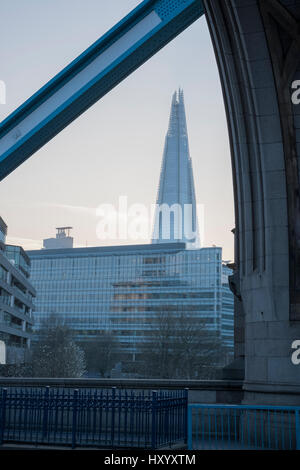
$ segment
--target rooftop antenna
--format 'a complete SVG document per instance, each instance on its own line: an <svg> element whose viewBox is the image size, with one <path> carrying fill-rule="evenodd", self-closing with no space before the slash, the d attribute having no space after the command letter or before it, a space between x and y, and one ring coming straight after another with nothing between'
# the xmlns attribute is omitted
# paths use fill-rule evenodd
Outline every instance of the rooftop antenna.
<svg viewBox="0 0 300 470"><path fill-rule="evenodd" d="M56 237L57 238L71 237L70 236L70 230L74 229L72 228L74 227L56 227L57 232Z"/></svg>

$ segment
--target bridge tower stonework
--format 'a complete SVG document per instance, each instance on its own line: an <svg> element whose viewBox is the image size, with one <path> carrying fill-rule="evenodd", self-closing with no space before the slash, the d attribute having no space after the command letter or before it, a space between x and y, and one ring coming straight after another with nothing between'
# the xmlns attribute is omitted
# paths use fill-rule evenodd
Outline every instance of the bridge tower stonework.
<svg viewBox="0 0 300 470"><path fill-rule="evenodd" d="M235 363L232 367L232 371L244 373L244 403L287 404L300 404L300 366L292 364L292 342L300 338L300 194L299 190L300 166L300 105L292 104L293 82L300 79L300 0L203 0L220 73L228 124L232 158L236 218L235 237L235 273L231 280L232 288L236 295L235 324Z"/></svg>

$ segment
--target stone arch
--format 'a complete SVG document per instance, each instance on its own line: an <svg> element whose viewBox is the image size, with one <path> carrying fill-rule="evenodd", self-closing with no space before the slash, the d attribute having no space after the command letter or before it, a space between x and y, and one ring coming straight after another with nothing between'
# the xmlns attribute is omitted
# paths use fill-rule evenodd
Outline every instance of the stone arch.
<svg viewBox="0 0 300 470"><path fill-rule="evenodd" d="M232 287L236 295L235 306L235 372L243 367L242 362L245 357L244 398L246 402L299 403L300 381L300 366L293 365L291 359L291 344L296 339L300 339L300 212L299 189L300 129L300 106L293 105L291 99L291 84L300 77L300 0L203 0L219 69L227 117L232 159L236 222L235 233L235 273L231 280Z"/></svg>

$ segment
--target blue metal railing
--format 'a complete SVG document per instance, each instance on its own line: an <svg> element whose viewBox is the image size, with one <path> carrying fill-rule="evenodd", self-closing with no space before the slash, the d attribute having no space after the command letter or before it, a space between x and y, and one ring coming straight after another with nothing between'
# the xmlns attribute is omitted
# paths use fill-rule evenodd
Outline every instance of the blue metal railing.
<svg viewBox="0 0 300 470"><path fill-rule="evenodd" d="M230 449L293 450L300 450L300 426L299 417L300 407L292 407L233 405L222 405L192 404L188 406L188 450L203 449Z"/></svg>
<svg viewBox="0 0 300 470"><path fill-rule="evenodd" d="M188 394L187 390L173 391L130 391L113 388L109 390L99 389L68 389L48 387L44 388L16 388L0 389L0 445L7 442L11 442L50 445L68 445L73 447L90 446L112 448L151 448L155 449L165 446L169 446L182 441L187 442L187 414Z"/></svg>

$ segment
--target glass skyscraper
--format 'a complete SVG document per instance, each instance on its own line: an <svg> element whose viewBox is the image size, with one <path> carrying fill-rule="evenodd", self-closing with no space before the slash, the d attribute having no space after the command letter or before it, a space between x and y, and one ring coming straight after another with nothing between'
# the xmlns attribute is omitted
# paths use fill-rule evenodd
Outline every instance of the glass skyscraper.
<svg viewBox="0 0 300 470"><path fill-rule="evenodd" d="M180 89L173 94L168 130L166 135L157 200L157 205L155 217L152 243L186 242L188 248L199 248L200 244L198 228L197 211L192 164L190 155L185 110L183 90Z"/></svg>

